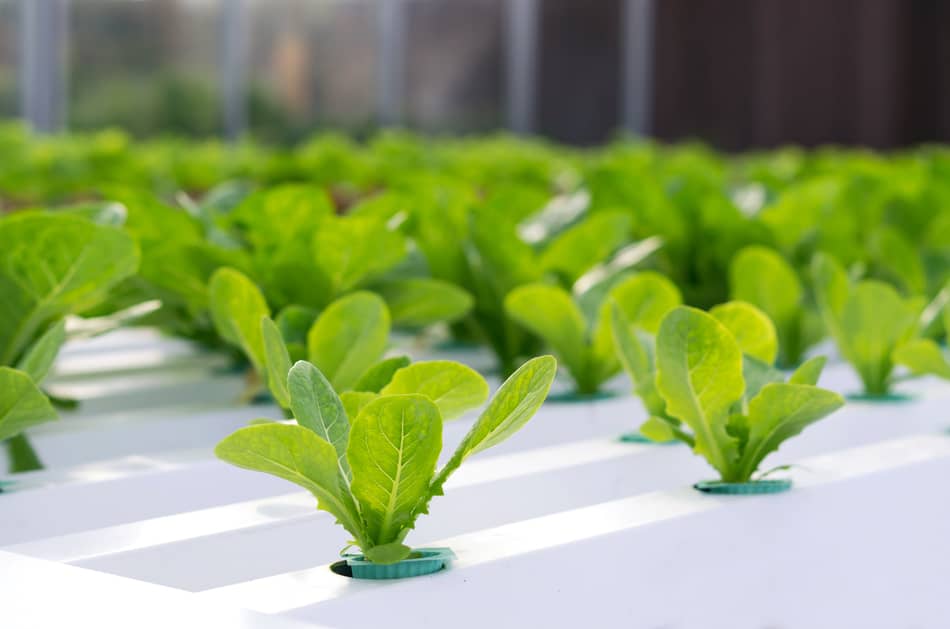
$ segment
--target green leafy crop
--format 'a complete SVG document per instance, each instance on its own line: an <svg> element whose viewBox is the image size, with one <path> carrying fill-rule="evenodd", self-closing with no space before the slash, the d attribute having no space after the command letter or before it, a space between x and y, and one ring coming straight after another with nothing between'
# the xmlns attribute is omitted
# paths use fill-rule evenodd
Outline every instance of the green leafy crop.
<svg viewBox="0 0 950 629"><path fill-rule="evenodd" d="M667 412L666 403L658 391L656 381L656 334L660 326L660 321L650 328L633 319L616 302L612 305L611 320L611 332L618 357L632 380L634 391L640 398L649 418L640 427L641 434L651 440L661 442L672 441L679 436L688 442L689 438L681 429L680 421ZM779 372L772 367L777 351L777 339L775 329L770 319L760 310L748 303L736 301L718 305L711 309L709 314L729 331L743 354L743 368L749 378L756 381L773 380L779 378ZM669 312L678 303L673 305L662 314Z"/></svg>
<svg viewBox="0 0 950 629"><path fill-rule="evenodd" d="M371 290L386 299L394 325L420 329L439 322L451 322L465 316L472 307L472 297L454 284L429 277L427 270L409 257L409 241L398 227L405 219L405 213L397 202L384 195L363 201L344 216L337 216L332 200L325 191L312 185L286 184L260 191L248 197L220 222L244 245L250 257L248 274L253 277L274 309L283 312L289 308L320 311L335 300L358 290Z"/></svg>
<svg viewBox="0 0 950 629"><path fill-rule="evenodd" d="M899 364L905 365L915 374L931 373L945 376L950 372L942 367L947 363L935 342L921 336L927 326L925 320L926 304L921 297L903 297L891 286L877 280L853 281L832 256L818 253L813 260L812 269L817 300L827 327L842 355L853 367L861 379L866 395L883 396L889 394L895 379L895 367Z"/></svg>
<svg viewBox="0 0 950 629"><path fill-rule="evenodd" d="M305 334L305 351L308 359L330 379L335 389L342 391L352 389L381 358L387 346L390 329L390 316L384 301L373 293L358 290L333 302L314 319ZM233 269L222 268L213 275L210 284L211 309L216 327L221 337L243 351L259 376L269 387L275 400L284 408L288 408L289 398L282 384L291 363L291 347L280 328L270 317L270 311L262 292L248 277Z"/></svg>
<svg viewBox="0 0 950 629"><path fill-rule="evenodd" d="M688 307L678 307L665 317L656 339L656 391L665 404L666 416L676 421L669 424L674 436L690 445L696 453L704 457L726 482L748 482L767 455L778 449L782 442L798 434L807 426L840 408L845 401L837 394L815 386L824 358L809 360L784 383L780 373L749 367L744 359L742 346L733 333L713 315Z"/></svg>
<svg viewBox="0 0 950 629"><path fill-rule="evenodd" d="M442 424L444 417L482 404L487 396L487 386L481 378L460 365L423 363L399 370L379 394L343 394L350 399L343 401L317 366L300 361L290 370L288 383L295 424L268 423L240 429L219 443L215 451L217 456L233 465L278 476L304 487L316 497L318 508L332 514L370 561L387 565L405 559L412 551L404 542L419 516L428 512L431 499L443 493L444 483L467 457L500 443L515 433L534 415L548 393L556 371L556 360L548 356L531 360L516 371L494 395L446 465L436 472L436 464L442 448Z"/></svg>
<svg viewBox="0 0 950 629"><path fill-rule="evenodd" d="M609 292L608 299L598 308L596 321L587 321L582 310L567 291L558 287L539 283L520 286L508 294L505 303L508 314L517 322L544 340L553 350L574 380L578 394L588 394L596 392L604 382L620 370L610 329L610 309L608 301L612 301L619 306L625 316L650 332L655 332L663 315L681 302L679 292L674 285L661 275L650 271L630 276L614 286Z"/></svg>
<svg viewBox="0 0 950 629"><path fill-rule="evenodd" d="M391 314L394 325L410 328L421 328L440 322L452 323L466 316L473 308L473 299L470 294L451 283L436 279L421 277L412 277L401 279L394 279L382 282L372 287L386 302Z"/></svg>
<svg viewBox="0 0 950 629"><path fill-rule="evenodd" d="M78 215L68 214L59 215L28 212L0 219L0 322L0 440L9 440L13 472L39 467L39 462L21 433L31 425L56 419L56 414L46 397L39 388L65 339L65 316L85 313L100 304L115 285L135 272L138 261L138 251L132 239L117 228L97 224Z"/></svg>
<svg viewBox="0 0 950 629"><path fill-rule="evenodd" d="M0 427L0 440L6 440L15 437L31 426L56 419L56 413L46 396L26 372L6 367L0 367Z"/></svg>
<svg viewBox="0 0 950 629"><path fill-rule="evenodd" d="M137 273L115 288L108 304L113 310L149 300L160 300L161 309L145 321L175 335L195 340L207 346L219 348L224 344L215 332L209 305L209 279L216 270L225 266L246 270L249 265L246 253L230 237L217 227L209 210L197 209L193 213L163 202L151 194L139 189L118 188L109 190L110 197L122 203L127 215L122 227L135 241L141 253L141 260Z"/></svg>
<svg viewBox="0 0 950 629"><path fill-rule="evenodd" d="M921 336L907 341L896 348L892 355L894 362L907 368L913 376L934 375L944 379L950 380L950 360L935 340ZM921 317L919 328L923 334L927 329L932 321L942 317L942 324L945 331L950 330L950 283L944 288L924 311Z"/></svg>
<svg viewBox="0 0 950 629"><path fill-rule="evenodd" d="M732 261L730 269L731 298L748 302L763 310L771 319L775 325L779 341L779 366L792 367L800 363L805 350L820 338L817 332L816 317L805 306L804 290L795 270L778 252L762 246L751 246L740 251Z"/></svg>

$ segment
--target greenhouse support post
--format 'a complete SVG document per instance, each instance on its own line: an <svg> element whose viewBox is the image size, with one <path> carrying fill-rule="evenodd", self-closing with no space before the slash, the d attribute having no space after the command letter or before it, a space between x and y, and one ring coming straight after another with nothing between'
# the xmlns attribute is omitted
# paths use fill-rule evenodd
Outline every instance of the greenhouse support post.
<svg viewBox="0 0 950 629"><path fill-rule="evenodd" d="M654 14L653 0L623 0L621 27L622 56L621 63L621 109L624 128L633 135L642 136L649 133L651 112Z"/></svg>
<svg viewBox="0 0 950 629"><path fill-rule="evenodd" d="M514 133L527 134L535 132L535 120L537 76L538 24L538 0L507 0L505 22L506 76L507 120L508 126Z"/></svg>
<svg viewBox="0 0 950 629"><path fill-rule="evenodd" d="M404 122L405 89L407 77L406 68L407 22L407 9L405 0L377 0L377 44L378 66L376 92L377 118L380 126L389 126L398 125Z"/></svg>
<svg viewBox="0 0 950 629"><path fill-rule="evenodd" d="M247 113L247 70L247 0L226 0L221 7L219 46L218 50L220 79L222 91L222 99L224 130L227 138L235 140L245 133L248 124Z"/></svg>
<svg viewBox="0 0 950 629"><path fill-rule="evenodd" d="M68 35L68 0L20 0L18 7L20 31L19 52L19 70L22 87L21 96L21 114L35 131L48 133L61 130L64 125L66 109L65 100L65 88L66 78L65 61L66 39Z"/></svg>

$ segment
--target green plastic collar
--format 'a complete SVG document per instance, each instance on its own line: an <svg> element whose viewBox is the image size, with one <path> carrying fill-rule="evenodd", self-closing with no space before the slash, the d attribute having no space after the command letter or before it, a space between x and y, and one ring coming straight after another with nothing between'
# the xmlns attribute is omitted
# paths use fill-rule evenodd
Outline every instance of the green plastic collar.
<svg viewBox="0 0 950 629"><path fill-rule="evenodd" d="M751 481L743 483L733 483L714 480L697 482L693 488L705 493L725 495L748 495L780 493L791 489L793 482L789 479L765 479Z"/></svg>
<svg viewBox="0 0 950 629"><path fill-rule="evenodd" d="M638 432L623 433L618 439L620 442L629 443L635 443L653 445L675 445L681 443L679 440L674 439L666 441L655 441L650 439Z"/></svg>
<svg viewBox="0 0 950 629"><path fill-rule="evenodd" d="M393 564L376 564L365 559L362 554L347 554L343 555L346 564L349 568L353 578L374 580L408 578L431 574L450 567L453 560L457 558L453 551L448 548L421 548L414 550L412 557Z"/></svg>
<svg viewBox="0 0 950 629"><path fill-rule="evenodd" d="M613 391L604 390L588 394L583 394L573 391L549 394L546 401L553 403L585 403L614 398L621 394Z"/></svg>
<svg viewBox="0 0 950 629"><path fill-rule="evenodd" d="M852 393L845 396L849 401L876 403L904 403L916 400L917 395L902 393L875 394L859 393Z"/></svg>

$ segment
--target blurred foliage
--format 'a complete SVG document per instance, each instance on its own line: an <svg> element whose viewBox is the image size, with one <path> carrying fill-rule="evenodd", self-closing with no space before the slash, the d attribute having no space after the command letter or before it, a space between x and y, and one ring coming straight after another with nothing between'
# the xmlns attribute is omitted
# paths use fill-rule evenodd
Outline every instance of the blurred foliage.
<svg viewBox="0 0 950 629"><path fill-rule="evenodd" d="M296 306L318 309L343 292L358 288L422 277L453 285L473 298L471 314L451 324L458 340L483 342L494 350L504 370L538 347L538 340L509 319L503 299L513 288L540 280L571 292L585 313L595 312L610 287L637 270L658 271L674 281L687 304L707 308L729 300L731 262L746 246L766 247L784 259L800 283L795 333L801 337L799 351L822 336L808 266L817 252L833 255L852 277L885 281L904 295L932 299L950 279L950 148L927 145L887 154L838 147L807 151L795 148L728 156L698 144L665 145L621 138L601 148L581 150L503 134L453 138L427 138L403 131L376 132L361 139L336 133L317 134L294 144L268 143L247 138L235 143L166 136L137 141L129 131L110 130L55 136L34 136L17 123L0 124L0 207L6 209L117 200L128 206L128 227L144 246L141 276L127 286L127 301L159 293L178 315L167 325L178 333L214 341L206 306L206 280L219 266L235 266L252 276L276 308ZM394 230L410 245L389 264L342 290L326 280L330 264L314 249L328 237L363 256L374 249L354 241L368 239L384 249ZM190 118L169 117L165 125L182 133L214 133L213 96L178 78L154 88L163 94L141 97L142 109L156 98L188 104ZM299 184L298 193L273 195L273 203L253 193L288 184ZM270 126L274 139L292 138L299 130L275 123ZM188 281L162 274L172 260L182 261L177 271L190 275ZM334 223L334 214L348 216L354 223ZM939 323L928 333L940 335Z"/></svg>

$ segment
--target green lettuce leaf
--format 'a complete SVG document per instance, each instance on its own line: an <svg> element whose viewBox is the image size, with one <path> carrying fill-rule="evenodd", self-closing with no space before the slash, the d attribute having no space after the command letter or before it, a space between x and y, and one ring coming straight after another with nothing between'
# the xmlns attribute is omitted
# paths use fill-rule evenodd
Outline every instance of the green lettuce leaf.
<svg viewBox="0 0 950 629"><path fill-rule="evenodd" d="M530 331L540 337L550 346L576 382L580 393L594 392L600 384L592 374L587 336L587 324L580 310L566 291L558 287L542 284L530 284L517 288L509 293L505 300L505 308L511 318Z"/></svg>
<svg viewBox="0 0 950 629"><path fill-rule="evenodd" d="M66 339L65 320L60 320L58 323L48 328L44 334L30 347L17 365L17 369L28 374L36 384L40 384L44 380L53 364L59 351Z"/></svg>
<svg viewBox="0 0 950 629"><path fill-rule="evenodd" d="M0 322L0 365L9 366L15 364L38 337L67 314L79 314L99 304L119 282L134 273L138 264L138 250L132 239L120 229L99 225L77 216L31 213L27 212L0 219Z"/></svg>
<svg viewBox="0 0 950 629"><path fill-rule="evenodd" d="M667 413L688 425L695 438L695 451L705 457L727 481L734 472L733 466L738 457L738 448L735 440L727 431L730 409L743 395L745 388L742 370L742 354L737 343L727 329L714 318L699 310L682 306L672 310L663 321L657 339L657 388L666 403Z"/></svg>
<svg viewBox="0 0 950 629"><path fill-rule="evenodd" d="M290 393L288 386L288 375L292 366L291 357L285 344L280 330L275 322L268 317L262 317L261 322L261 332L265 353L266 375L269 389L275 401L284 409L289 409L291 404Z"/></svg>
<svg viewBox="0 0 950 629"><path fill-rule="evenodd" d="M399 370L410 365L411 362L409 356L397 356L384 359L376 363L367 369L353 387L354 391L379 393L392 380L395 373Z"/></svg>
<svg viewBox="0 0 950 629"><path fill-rule="evenodd" d="M348 419L352 422L363 408L368 404L379 397L378 393L362 391L346 391L340 394L340 399L346 412Z"/></svg>
<svg viewBox="0 0 950 629"><path fill-rule="evenodd" d="M318 311L308 307L296 305L289 305L280 310L275 320L287 347L292 363L307 358L307 335L319 315Z"/></svg>
<svg viewBox="0 0 950 629"><path fill-rule="evenodd" d="M290 237L300 233L311 234L323 220L334 214L333 204L325 192L319 187L303 184L284 184L257 192L244 199L230 214L228 222L241 230L254 251L269 254L282 247Z"/></svg>
<svg viewBox="0 0 950 629"><path fill-rule="evenodd" d="M371 293L360 291L333 302L318 318L308 333L307 341L309 360L328 377L335 390L340 391L352 388L369 367L379 360L387 346L390 324L389 313L382 299Z"/></svg>
<svg viewBox="0 0 950 629"><path fill-rule="evenodd" d="M378 286L375 290L386 302L392 316L393 324L412 327L424 327L440 322L453 322L465 316L473 307L473 300L469 293L448 282L427 278L408 278L388 281Z"/></svg>
<svg viewBox="0 0 950 629"><path fill-rule="evenodd" d="M851 282L846 271L831 255L819 253L814 256L811 265L811 271L816 300L825 325L832 337L837 340L841 337L840 319L849 295Z"/></svg>
<svg viewBox="0 0 950 629"><path fill-rule="evenodd" d="M671 310L682 303L682 298L678 289L669 279L659 273L646 271L634 274L613 287L608 295L620 307L629 323L654 335L656 334L663 319Z"/></svg>
<svg viewBox="0 0 950 629"><path fill-rule="evenodd" d="M867 280L859 283L854 287L841 313L838 342L840 352L852 365L858 373L868 394L877 395L886 394L890 388L894 364L891 356L897 347L910 339L915 332L919 312L910 301L906 301L889 285L873 280Z"/></svg>
<svg viewBox="0 0 950 629"><path fill-rule="evenodd" d="M261 324L262 318L270 316L270 310L263 295L257 285L241 272L230 268L221 268L212 275L209 288L211 314L216 329L223 339L241 349L253 365L258 374L265 374L267 361L264 341Z"/></svg>
<svg viewBox="0 0 950 629"><path fill-rule="evenodd" d="M666 405L656 388L654 355L655 349L655 339L645 333L638 334L619 305L614 303L612 309L611 331L619 359L632 381L634 391L638 396L649 416L666 419Z"/></svg>
<svg viewBox="0 0 950 629"><path fill-rule="evenodd" d="M778 338L772 321L766 313L751 304L739 301L732 301L712 308L709 313L727 328L735 339L743 353L770 365L774 363L778 350Z"/></svg>
<svg viewBox="0 0 950 629"><path fill-rule="evenodd" d="M606 259L616 250L630 240L632 221L628 213L617 211L607 211L594 214L559 234L547 247L541 256L540 262L544 270L558 273L565 279L567 286L571 285L588 270Z"/></svg>
<svg viewBox="0 0 950 629"><path fill-rule="evenodd" d="M351 478L351 474L346 458L346 451L350 427L344 406L329 382L317 368L305 361L299 361L291 369L288 376L288 385L291 401L290 407L298 424L309 429L333 446L337 453L340 473L343 484L348 485Z"/></svg>
<svg viewBox="0 0 950 629"><path fill-rule="evenodd" d="M782 442L802 432L805 427L830 414L845 404L843 399L839 394L809 385L772 383L765 386L750 403L747 421L748 433L737 478L747 481L768 454L778 449Z"/></svg>
<svg viewBox="0 0 950 629"><path fill-rule="evenodd" d="M7 367L0 367L0 441L12 438L31 426L58 419L56 412L46 397L27 373Z"/></svg>
<svg viewBox="0 0 950 629"><path fill-rule="evenodd" d="M282 478L298 485L311 492L318 500L318 508L331 513L361 547L369 546L353 496L341 484L337 454L333 446L309 429L296 425L269 423L242 428L224 439L214 448L217 457L235 466L265 473Z"/></svg>
<svg viewBox="0 0 950 629"><path fill-rule="evenodd" d="M773 321L778 340L781 365L793 365L799 362L806 347L806 337L803 318L803 289L796 273L780 254L763 246L749 246L740 251L732 261L730 268L730 280L732 299L749 303L763 311ZM770 364L774 359L758 356Z"/></svg>
<svg viewBox="0 0 950 629"><path fill-rule="evenodd" d="M895 283L905 294L912 295L925 294L927 287L927 281L925 269L918 250L899 232L893 228L886 226L880 226L869 241L869 252L878 275L883 279Z"/></svg>
<svg viewBox="0 0 950 629"><path fill-rule="evenodd" d="M424 395L437 405L443 420L449 420L459 417L465 412L482 404L488 399L489 391L488 384L480 374L467 366L451 361L424 361L415 363L396 371L391 381L380 391L380 395L415 394Z"/></svg>
<svg viewBox="0 0 950 629"><path fill-rule="evenodd" d="M332 217L325 220L315 232L313 247L316 264L330 280L331 295L340 295L355 289L368 280L376 278L394 267L405 257L407 250L405 238L398 232L390 230L384 223L362 217L350 217L338 218Z"/></svg>
<svg viewBox="0 0 950 629"><path fill-rule="evenodd" d="M793 384L816 385L824 368L827 361L826 357L822 356L816 356L802 363L789 378L789 383Z"/></svg>
<svg viewBox="0 0 950 629"><path fill-rule="evenodd" d="M466 458L501 443L509 438L524 426L534 415L545 400L556 375L557 363L553 356L541 356L526 362L503 383L459 445L450 460L446 463L432 482L427 499L443 494L444 483Z"/></svg>
<svg viewBox="0 0 950 629"><path fill-rule="evenodd" d="M893 359L895 363L906 367L915 375L935 375L945 379L950 379L950 363L937 343L930 339L919 338L911 340L900 345L894 350Z"/></svg>
<svg viewBox="0 0 950 629"><path fill-rule="evenodd" d="M352 423L350 441L346 454L353 472L352 491L359 504L370 546L378 546L402 541L407 531L413 527L419 508L426 498L429 486L442 445L442 424L438 409L428 398L420 395L397 395L379 398L366 405Z"/></svg>

